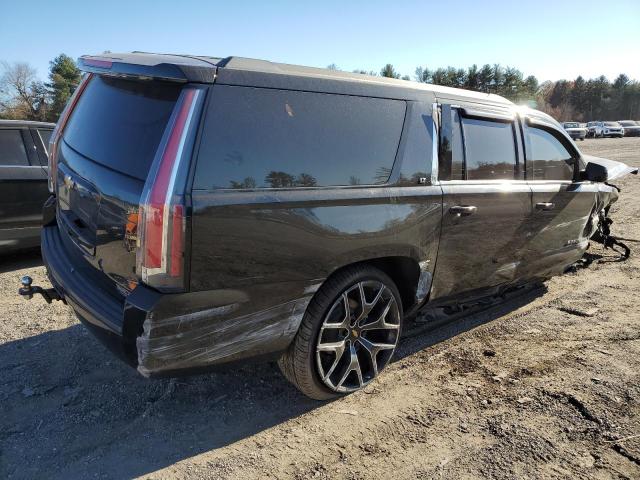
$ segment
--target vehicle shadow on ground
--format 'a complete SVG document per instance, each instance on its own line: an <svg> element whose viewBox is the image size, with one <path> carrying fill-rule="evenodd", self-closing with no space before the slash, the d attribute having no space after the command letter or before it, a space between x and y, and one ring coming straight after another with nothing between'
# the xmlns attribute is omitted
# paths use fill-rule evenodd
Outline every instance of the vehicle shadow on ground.
<svg viewBox="0 0 640 480"><path fill-rule="evenodd" d="M0 465L0 477L33 478L45 474L49 478L131 478L151 473L185 459L240 441L255 442L255 452L259 453L261 446L252 436L264 430L318 408L332 408L329 403L313 401L303 396L282 377L275 364L249 365L211 374L173 379L147 380L112 356L80 324L56 331L52 331L0 345L0 370L4 373L0 385L0 399L5 413L0 421L0 439L4 445ZM499 317L522 306L543 294L547 289L539 288L500 305L437 325L415 322L398 351L400 359Z"/></svg>
<svg viewBox="0 0 640 480"><path fill-rule="evenodd" d="M39 248L25 251L0 255L0 274L12 271L41 266L43 264ZM16 279L16 284L18 283L18 279Z"/></svg>

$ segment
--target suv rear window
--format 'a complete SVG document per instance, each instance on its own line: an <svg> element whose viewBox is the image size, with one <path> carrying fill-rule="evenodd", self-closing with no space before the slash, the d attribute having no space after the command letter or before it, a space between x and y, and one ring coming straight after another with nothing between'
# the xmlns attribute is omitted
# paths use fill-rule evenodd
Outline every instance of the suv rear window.
<svg viewBox="0 0 640 480"><path fill-rule="evenodd" d="M406 105L403 101L296 91L288 91L219 85L213 88L213 95L208 109L195 177L194 189L231 188L278 188L372 184L387 183L395 159L404 119Z"/></svg>
<svg viewBox="0 0 640 480"><path fill-rule="evenodd" d="M73 149L92 160L117 171L139 179L145 180L168 121L181 89L179 85L153 81L135 81L99 76L90 80L70 118L64 130L64 140Z"/></svg>

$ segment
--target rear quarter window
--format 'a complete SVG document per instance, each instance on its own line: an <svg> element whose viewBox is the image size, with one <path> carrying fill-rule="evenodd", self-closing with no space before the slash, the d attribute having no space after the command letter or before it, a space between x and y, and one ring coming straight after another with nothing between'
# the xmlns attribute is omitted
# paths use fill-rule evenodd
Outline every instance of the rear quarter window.
<svg viewBox="0 0 640 480"><path fill-rule="evenodd" d="M388 181L394 162L403 125L406 106L404 101L306 92L227 86L214 86L204 125L204 132L198 156L194 188L205 190L219 188L278 188L382 184Z"/></svg>

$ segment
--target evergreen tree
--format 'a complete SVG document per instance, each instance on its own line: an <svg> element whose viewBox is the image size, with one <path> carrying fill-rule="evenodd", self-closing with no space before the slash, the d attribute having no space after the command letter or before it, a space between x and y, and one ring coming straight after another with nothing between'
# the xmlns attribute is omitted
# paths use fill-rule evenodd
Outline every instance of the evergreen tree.
<svg viewBox="0 0 640 480"><path fill-rule="evenodd" d="M48 117L52 121L57 121L68 100L79 83L81 78L81 73L72 58L64 54L60 54L50 62L49 83L46 84L51 101Z"/></svg>
<svg viewBox="0 0 640 480"><path fill-rule="evenodd" d="M396 72L392 64L386 64L382 69L380 73L381 76L384 77L399 79L400 78L400 74Z"/></svg>

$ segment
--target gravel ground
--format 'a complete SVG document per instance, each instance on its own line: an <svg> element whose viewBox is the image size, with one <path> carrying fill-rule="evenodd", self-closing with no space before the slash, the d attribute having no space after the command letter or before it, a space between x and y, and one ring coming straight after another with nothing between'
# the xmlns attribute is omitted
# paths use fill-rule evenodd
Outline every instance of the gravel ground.
<svg viewBox="0 0 640 480"><path fill-rule="evenodd" d="M37 284L48 285L39 256L34 253L0 259L0 406L0 478L280 478L590 478L640 478L640 314L636 305L640 282L640 255L633 255L627 262L616 262L616 255L595 245L589 250L591 265L545 283L487 311L468 315L455 323L435 328L419 327L403 341L397 358L380 379L362 392L325 404L304 398L284 380L274 364L247 366L227 372L168 380L146 380L113 357L77 321L62 303L48 305L39 299L27 302L16 295L19 276L29 272ZM640 246L640 182L632 175L620 182L623 192L613 210L614 230L636 251ZM640 165L640 138L589 140L578 144L585 152Z"/></svg>

